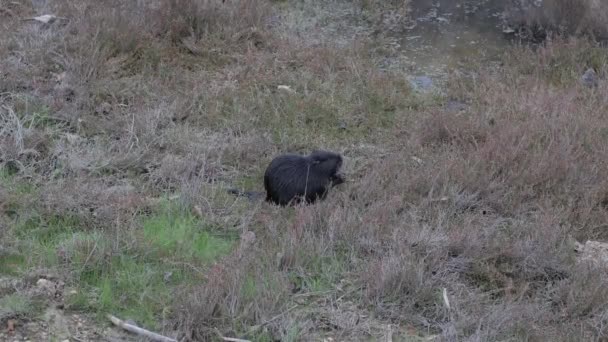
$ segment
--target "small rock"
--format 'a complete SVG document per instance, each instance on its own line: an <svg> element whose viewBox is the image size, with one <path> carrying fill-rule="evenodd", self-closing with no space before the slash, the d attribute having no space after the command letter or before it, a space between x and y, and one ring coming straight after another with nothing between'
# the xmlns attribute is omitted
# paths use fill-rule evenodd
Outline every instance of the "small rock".
<svg viewBox="0 0 608 342"><path fill-rule="evenodd" d="M460 112L466 110L467 106L465 103L459 101L453 100L451 100L447 102L445 106L445 109L450 112Z"/></svg>
<svg viewBox="0 0 608 342"><path fill-rule="evenodd" d="M39 288L44 289L52 289L54 288L54 284L53 282L43 278L42 278L38 280L36 284Z"/></svg>
<svg viewBox="0 0 608 342"><path fill-rule="evenodd" d="M585 72L581 77L581 82L584 86L591 87L589 88L597 87L598 83L598 80L597 75L594 69L590 68L585 71Z"/></svg>
<svg viewBox="0 0 608 342"><path fill-rule="evenodd" d="M194 205L192 210L194 215L198 217L199 218L204 218L204 214L202 208L198 205Z"/></svg>
<svg viewBox="0 0 608 342"><path fill-rule="evenodd" d="M575 251L578 255L578 261L588 261L600 265L604 266L608 266L608 243L604 242L590 240L583 244L575 242Z"/></svg>
<svg viewBox="0 0 608 342"><path fill-rule="evenodd" d="M75 145L81 142L84 139L78 135L77 134L65 133L64 136L68 143L72 145Z"/></svg>
<svg viewBox="0 0 608 342"><path fill-rule="evenodd" d="M433 82L431 78L427 76L418 76L413 78L410 82L415 89L426 90L430 89L433 85Z"/></svg>
<svg viewBox="0 0 608 342"><path fill-rule="evenodd" d="M295 93L295 91L290 87L286 85L280 85L276 87L278 88L277 89L285 91L289 93Z"/></svg>
<svg viewBox="0 0 608 342"><path fill-rule="evenodd" d="M16 324L16 321L13 319L9 319L7 322L7 331L10 333L14 333L15 328Z"/></svg>

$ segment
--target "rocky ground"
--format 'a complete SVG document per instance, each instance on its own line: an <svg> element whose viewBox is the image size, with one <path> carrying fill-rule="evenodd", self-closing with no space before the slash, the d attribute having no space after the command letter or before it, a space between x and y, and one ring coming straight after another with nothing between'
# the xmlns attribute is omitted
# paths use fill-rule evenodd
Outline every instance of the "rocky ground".
<svg viewBox="0 0 608 342"><path fill-rule="evenodd" d="M34 299L39 305L40 319L35 320L25 319L15 316L4 320L7 325L0 330L0 340L9 342L42 341L135 341L139 340L135 336L110 326L102 324L91 315L84 313L77 313L64 310L63 297L67 290L61 280L54 276L39 274L33 274L28 279L0 277L0 293L6 296L15 293ZM0 309L0 317L2 317L2 309Z"/></svg>

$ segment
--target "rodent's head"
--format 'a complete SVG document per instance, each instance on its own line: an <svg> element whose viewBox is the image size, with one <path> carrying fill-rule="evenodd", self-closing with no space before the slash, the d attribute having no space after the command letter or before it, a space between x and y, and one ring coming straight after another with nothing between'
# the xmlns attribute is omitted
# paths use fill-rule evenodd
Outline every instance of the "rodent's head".
<svg viewBox="0 0 608 342"><path fill-rule="evenodd" d="M308 157L311 163L311 167L321 174L328 176L333 176L338 173L342 165L343 160L341 155L337 153L327 151L319 150L314 150Z"/></svg>

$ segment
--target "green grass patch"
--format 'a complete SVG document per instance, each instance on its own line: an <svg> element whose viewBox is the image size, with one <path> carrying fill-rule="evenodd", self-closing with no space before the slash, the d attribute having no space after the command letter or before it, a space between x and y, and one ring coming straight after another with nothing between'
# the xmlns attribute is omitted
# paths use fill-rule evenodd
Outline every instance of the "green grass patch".
<svg viewBox="0 0 608 342"><path fill-rule="evenodd" d="M17 294L12 294L0 298L0 321L9 318L14 317L18 317L31 316L35 309L35 306L32 301L28 298L24 296Z"/></svg>
<svg viewBox="0 0 608 342"><path fill-rule="evenodd" d="M50 108L44 104L40 98L34 96L24 95L14 97L15 102L13 104L15 112L20 121L25 128L39 128L48 126L54 123L50 115Z"/></svg>
<svg viewBox="0 0 608 342"><path fill-rule="evenodd" d="M65 252L58 248L63 240L84 228L77 217L55 215L47 217L34 213L27 213L31 216L18 217L13 227L13 234L17 239L18 250L27 260L23 263L29 267L55 267L59 264ZM18 209L21 214L26 209Z"/></svg>
<svg viewBox="0 0 608 342"><path fill-rule="evenodd" d="M17 253L0 257L1 273L16 274L32 267L62 268L70 272L69 285L76 290L67 297L67 304L73 309L81 309L98 313L100 317L109 312L137 322L149 328L157 328L156 324L171 306L174 298L173 288L178 285L202 281L202 275L195 270L230 252L234 242L232 237L223 237L213 230L213 225L170 203L164 203L153 215L141 217L141 230L133 232L122 232L118 241L113 233L89 229L82 224L77 217L65 216L46 216L33 213L26 217L16 219L13 230L16 239Z"/></svg>
<svg viewBox="0 0 608 342"><path fill-rule="evenodd" d="M333 289L333 285L338 283L344 271L345 266L345 262L341 261L338 257L306 255L301 257L306 260L304 266L305 274L296 277L292 277L292 281L296 282L298 286L305 292L321 292Z"/></svg>
<svg viewBox="0 0 608 342"><path fill-rule="evenodd" d="M171 284L187 280L187 275L182 271L158 261L157 262L140 260L136 260L128 256L118 256L111 263L111 271L107 272L90 283L98 293L96 304L97 308L104 312L119 312L122 316L135 320L148 327L155 327L160 315L168 309L172 302L173 294Z"/></svg>
<svg viewBox="0 0 608 342"><path fill-rule="evenodd" d="M146 239L164 255L171 256L177 256L187 259L195 259L201 262L209 262L213 261L220 256L227 254L231 249L233 244L232 241L226 238L213 235L210 231L211 225L207 224L199 219L189 212L181 209L165 205L158 214L143 221L143 232Z"/></svg>
<svg viewBox="0 0 608 342"><path fill-rule="evenodd" d="M26 195L34 193L36 189L34 185L30 182L23 181L18 178L14 169L8 165L4 165L6 166L0 167L0 183L10 194L17 195Z"/></svg>
<svg viewBox="0 0 608 342"><path fill-rule="evenodd" d="M27 206L27 202L35 196L36 190L35 185L30 182L24 181L17 176L18 168L16 165L9 166L0 167L0 185L5 191L5 195L3 199L3 212L9 217L15 217L22 207Z"/></svg>
<svg viewBox="0 0 608 342"><path fill-rule="evenodd" d="M258 298L264 296L264 293L272 293L278 295L283 291L283 284L278 280L277 275L267 270L260 270L258 269L249 273L241 285L241 295L244 301L254 301Z"/></svg>
<svg viewBox="0 0 608 342"><path fill-rule="evenodd" d="M14 276L19 274L26 264L26 260L24 256L19 254L13 253L0 253L0 275L10 275Z"/></svg>
<svg viewBox="0 0 608 342"><path fill-rule="evenodd" d="M70 303L73 307L94 309L101 313L112 312L128 319L132 319L146 327L155 328L161 317L171 307L173 299L173 286L202 280L199 275L185 264L199 265L209 263L232 250L232 240L216 236L204 229L208 226L192 214L173 205L165 203L154 216L142 218L143 235L134 248L119 252L110 250L108 242L99 235L83 235L75 242L69 242L73 250L81 249L78 253L73 253L73 268L82 270L79 280L81 291L70 298ZM98 253L93 250L93 246L98 246ZM111 252L111 258L106 256Z"/></svg>
<svg viewBox="0 0 608 342"><path fill-rule="evenodd" d="M57 215L46 217L39 215L32 215L32 216L17 224L15 232L17 237L24 240L28 239L32 239L43 245L55 245L62 239L64 235L68 235L80 230L81 226L78 218L69 216Z"/></svg>
<svg viewBox="0 0 608 342"><path fill-rule="evenodd" d="M149 259L124 254L115 256L101 267L83 273L78 284L79 290L69 297L67 301L72 309L91 310L96 311L102 319L104 313L112 313L135 321L147 327L155 328L161 314L167 311L171 304L173 298L172 285L185 282L195 278L194 276L178 266L164 263L160 260Z"/></svg>
<svg viewBox="0 0 608 342"><path fill-rule="evenodd" d="M13 177L13 172L8 167L4 166L0 168L0 183L4 186L11 184Z"/></svg>

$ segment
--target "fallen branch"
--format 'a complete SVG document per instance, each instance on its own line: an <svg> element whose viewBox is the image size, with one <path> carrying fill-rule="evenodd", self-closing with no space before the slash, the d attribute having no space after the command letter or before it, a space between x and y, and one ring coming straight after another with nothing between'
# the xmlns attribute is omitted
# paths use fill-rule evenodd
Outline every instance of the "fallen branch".
<svg viewBox="0 0 608 342"><path fill-rule="evenodd" d="M45 14L47 15L36 16L38 17L26 18L22 19L22 21L36 21L41 22L45 24L53 23L57 20L69 20L68 18L62 17L58 17L54 15L50 14Z"/></svg>
<svg viewBox="0 0 608 342"><path fill-rule="evenodd" d="M243 339L234 338L228 337L223 336L217 328L214 329L216 333L222 340L232 342L251 342L251 341Z"/></svg>
<svg viewBox="0 0 608 342"><path fill-rule="evenodd" d="M298 307L298 305L295 305L285 311L259 324L251 327L249 330L250 333L254 332L262 327L267 324L279 318L289 312Z"/></svg>
<svg viewBox="0 0 608 342"><path fill-rule="evenodd" d="M125 322L109 314L107 314L108 319L115 325L123 329L128 331L151 339L155 341L164 342L177 342L177 340L172 338L167 337L147 330Z"/></svg>

